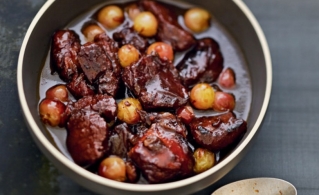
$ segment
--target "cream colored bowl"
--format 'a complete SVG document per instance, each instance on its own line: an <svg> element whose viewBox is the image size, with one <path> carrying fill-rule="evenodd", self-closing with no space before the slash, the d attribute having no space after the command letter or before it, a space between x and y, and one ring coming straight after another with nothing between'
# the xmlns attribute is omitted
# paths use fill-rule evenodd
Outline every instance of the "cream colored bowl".
<svg viewBox="0 0 319 195"><path fill-rule="evenodd" d="M267 43L261 28L255 18L245 4L240 0L195 0L196 5L203 7L211 12L219 23L223 25L239 46L247 62L252 86L252 99L250 112L247 119L248 123L248 131L236 148L223 160L208 171L186 179L170 183L149 185L122 183L102 178L82 168L75 164L59 151L47 132L38 115L37 107L39 100L39 95L38 91L39 83L39 78L43 64L49 48L50 40L51 36L55 30L63 28L73 19L90 8L98 4L108 2L105 0L48 0L39 11L32 22L27 32L22 45L18 62L17 78L19 97L26 123L34 140L43 153L48 157L58 169L71 178L79 184L95 192L102 194L150 194L154 195L159 194L189 194L200 190L212 184L221 178L231 170L243 157L247 151L257 133L266 112L271 93L272 77L272 72L271 59ZM190 0L180 2L194 4Z"/></svg>

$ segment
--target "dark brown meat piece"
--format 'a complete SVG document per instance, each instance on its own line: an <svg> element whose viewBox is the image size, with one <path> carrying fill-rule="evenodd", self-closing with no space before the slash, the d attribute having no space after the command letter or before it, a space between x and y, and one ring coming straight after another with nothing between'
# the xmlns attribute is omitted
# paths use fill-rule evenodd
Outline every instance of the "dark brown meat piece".
<svg viewBox="0 0 319 195"><path fill-rule="evenodd" d="M156 38L159 41L165 42L171 45L175 51L183 51L188 49L192 47L195 43L195 39L193 35L189 32L183 29L179 23L178 24L177 15L173 12L175 11L171 10L160 3L154 1L144 0L140 2L141 6L146 10L152 12L155 16L157 19L159 24L157 33Z"/></svg>
<svg viewBox="0 0 319 195"><path fill-rule="evenodd" d="M98 44L104 49L105 53L108 58L112 63L112 68L108 67L108 68L105 72L105 73L100 76L95 83L95 85L99 93L103 94L107 93L113 96L115 96L119 88L120 77L121 71L121 66L119 62L118 53L119 48L117 42L116 42L109 37L106 33L102 33L100 34L95 36L94 41Z"/></svg>
<svg viewBox="0 0 319 195"><path fill-rule="evenodd" d="M184 178L193 174L193 169L194 161L191 150L188 145L187 141L181 133L173 130L175 129L173 128L182 129L186 127L178 127L183 125L177 121L176 117L170 117L173 115L164 113L159 115L155 121L151 126L138 141L136 145L129 151L128 155L141 171L144 177L151 183L161 183Z"/></svg>
<svg viewBox="0 0 319 195"><path fill-rule="evenodd" d="M64 120L66 121L67 134L67 138L66 142L68 150L70 153L73 159L78 165L86 167L92 165L98 161L107 154L108 149L108 145L109 131L107 122L114 121L117 113L117 106L115 101L113 97L106 95L99 94L99 95L90 96L86 96L80 99L76 102L70 102L67 106L64 116Z"/></svg>
<svg viewBox="0 0 319 195"><path fill-rule="evenodd" d="M190 129L196 143L203 147L212 151L219 151L236 142L240 138L244 135L247 130L247 124L244 120L236 118L235 114L231 112L226 113L221 115L216 116L202 117L194 119L190 124Z"/></svg>
<svg viewBox="0 0 319 195"><path fill-rule="evenodd" d="M138 182L138 181L140 177L140 172L134 164L129 160L125 162L126 171L127 181L127 182L134 183Z"/></svg>
<svg viewBox="0 0 319 195"><path fill-rule="evenodd" d="M107 150L107 141L108 129L107 125L105 121L98 113L85 110L78 110L73 112L67 124L67 135L66 144L69 151L75 163L79 165L84 167L89 166L95 163L102 158L105 154Z"/></svg>
<svg viewBox="0 0 319 195"><path fill-rule="evenodd" d="M101 75L95 83L95 85L98 91L98 93L103 94L107 93L114 97L119 89L120 76L119 75L117 76L114 72L110 71L106 71L105 73Z"/></svg>
<svg viewBox="0 0 319 195"><path fill-rule="evenodd" d="M94 95L94 88L89 85L88 84L84 77L84 74L82 73L79 75L74 75L72 80L68 83L66 85L69 91L74 97L74 98L79 99L85 96L92 95Z"/></svg>
<svg viewBox="0 0 319 195"><path fill-rule="evenodd" d="M123 29L118 32L115 32L113 35L113 39L119 43L121 47L122 46L128 44L130 44L140 51L140 53L144 53L149 45L149 43L147 39L139 35L133 28L126 25Z"/></svg>
<svg viewBox="0 0 319 195"><path fill-rule="evenodd" d="M139 61L123 70L122 77L123 80L126 85L138 98L142 104L144 109L155 109L172 108L176 108L186 104L188 99L188 94L185 88L181 83L178 77L178 73L173 64L169 61L160 59L157 55L149 55L145 56L142 56Z"/></svg>
<svg viewBox="0 0 319 195"><path fill-rule="evenodd" d="M183 59L176 67L180 71L180 75L183 81L183 84L188 87L193 84L200 82L212 82L216 80L223 69L223 57L220 51L219 45L216 41L211 38L203 38L198 40L194 48L187 52Z"/></svg>
<svg viewBox="0 0 319 195"><path fill-rule="evenodd" d="M57 72L62 80L68 82L72 79L73 75L77 73L78 61L78 57L77 55L80 50L80 41L79 37L74 31L68 30L59 30L54 33L52 41L51 50L51 69L52 73Z"/></svg>
<svg viewBox="0 0 319 195"><path fill-rule="evenodd" d="M83 72L86 78L89 82L90 84L94 83L97 78L103 74L106 70L111 69L112 71L112 63L108 58L105 53L103 48L98 44L90 42L89 42L82 46L81 45L81 49L78 55L78 59L81 69Z"/></svg>
<svg viewBox="0 0 319 195"><path fill-rule="evenodd" d="M115 74L116 76L120 75L121 72L121 68L118 57L118 52L119 48L117 42L116 42L109 37L106 33L103 33L96 35L94 39L94 42L102 46L107 56L112 63L112 70Z"/></svg>
<svg viewBox="0 0 319 195"><path fill-rule="evenodd" d="M89 111L97 113L100 115L108 122L115 120L117 113L117 106L116 102L114 98L105 94L97 94L99 95L90 96L86 96L82 98L75 102L70 102L67 106L65 113L65 117L67 118L73 114L73 112L84 111Z"/></svg>
<svg viewBox="0 0 319 195"><path fill-rule="evenodd" d="M131 132L130 129L126 123L125 123L115 126L111 133L109 141L109 153L120 157L123 158L127 158L127 153L132 146L132 144L130 140L132 140L134 136Z"/></svg>
<svg viewBox="0 0 319 195"><path fill-rule="evenodd" d="M185 127L181 122L179 118L168 112L165 112L161 113L153 113L149 115L152 115L150 120L151 120L152 123L157 123L159 124L158 128L160 128L164 130L174 132L179 134L186 138L187 134L187 131Z"/></svg>
<svg viewBox="0 0 319 195"><path fill-rule="evenodd" d="M90 84L94 85L98 93L103 94L107 93L113 96L117 93L119 86L119 81L120 77L121 69L118 58L118 48L117 43L108 37L105 33L101 33L95 37L94 42L89 42L82 46L80 51L78 55L78 58L81 69L89 83Z"/></svg>

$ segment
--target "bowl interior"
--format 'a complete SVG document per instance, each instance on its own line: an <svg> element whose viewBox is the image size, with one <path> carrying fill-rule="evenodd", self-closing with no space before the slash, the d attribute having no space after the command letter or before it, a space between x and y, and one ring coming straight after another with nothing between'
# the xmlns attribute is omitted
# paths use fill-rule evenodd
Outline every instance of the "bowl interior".
<svg viewBox="0 0 319 195"><path fill-rule="evenodd" d="M97 5L106 2L101 0L81 1L81 3L76 0L52 1L49 0L40 11L32 23L28 31L21 49L18 67L18 84L20 100L26 120L26 122L30 129L31 134L40 148L56 166L79 183L99 193L105 193L105 189L110 189L113 193L124 192L136 192L139 194L143 192L152 191L159 194L161 190L173 193L188 193L197 191L213 183L219 179L232 169L239 161L247 149L247 147L255 135L265 113L269 101L271 85L271 63L268 48L260 28L251 14L244 4L240 1L216 1L197 0L196 5L203 7L211 12L214 16L227 30L239 46L246 60L249 71L252 90L251 108L248 118L248 131L245 136L231 154L217 166L206 172L185 180L164 184L143 186L143 190L139 185L132 184L122 185L117 182L109 181L99 181L98 176L96 176L70 162L59 152L47 131L40 120L37 107L38 107L39 97L38 89L39 85L39 78L50 44L50 40L54 31L64 28L67 24L80 14ZM186 0L187 3L194 4L191 0Z"/></svg>

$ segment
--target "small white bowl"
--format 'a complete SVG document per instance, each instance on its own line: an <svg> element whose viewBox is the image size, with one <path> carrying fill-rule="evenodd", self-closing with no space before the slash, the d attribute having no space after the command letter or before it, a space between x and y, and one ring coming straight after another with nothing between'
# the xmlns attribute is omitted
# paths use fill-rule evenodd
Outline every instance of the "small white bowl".
<svg viewBox="0 0 319 195"><path fill-rule="evenodd" d="M248 179L234 182L226 185L222 187L215 191L212 195L297 195L297 191L295 187L290 183L286 181L280 179L274 178L251 178L253 179Z"/></svg>

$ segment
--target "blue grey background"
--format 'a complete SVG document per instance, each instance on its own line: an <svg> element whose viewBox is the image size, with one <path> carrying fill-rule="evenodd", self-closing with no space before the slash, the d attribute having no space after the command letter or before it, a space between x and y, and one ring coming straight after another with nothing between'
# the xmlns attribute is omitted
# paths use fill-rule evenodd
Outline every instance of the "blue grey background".
<svg viewBox="0 0 319 195"><path fill-rule="evenodd" d="M212 186L196 194L210 194L217 188L233 181L255 177L274 177L287 180L295 185L299 195L319 195L319 154L318 150L319 136L319 52L319 0L244 0L259 22L268 41L272 57L273 69L273 90L268 110L258 136L253 146L245 157L229 174ZM30 135L24 123L18 99L16 83L16 70L19 51L26 31L32 19L46 0L0 0L0 195L17 195L21 194L46 195L65 195L69 194L90 195L94 194L75 183L56 169L37 148Z"/></svg>

